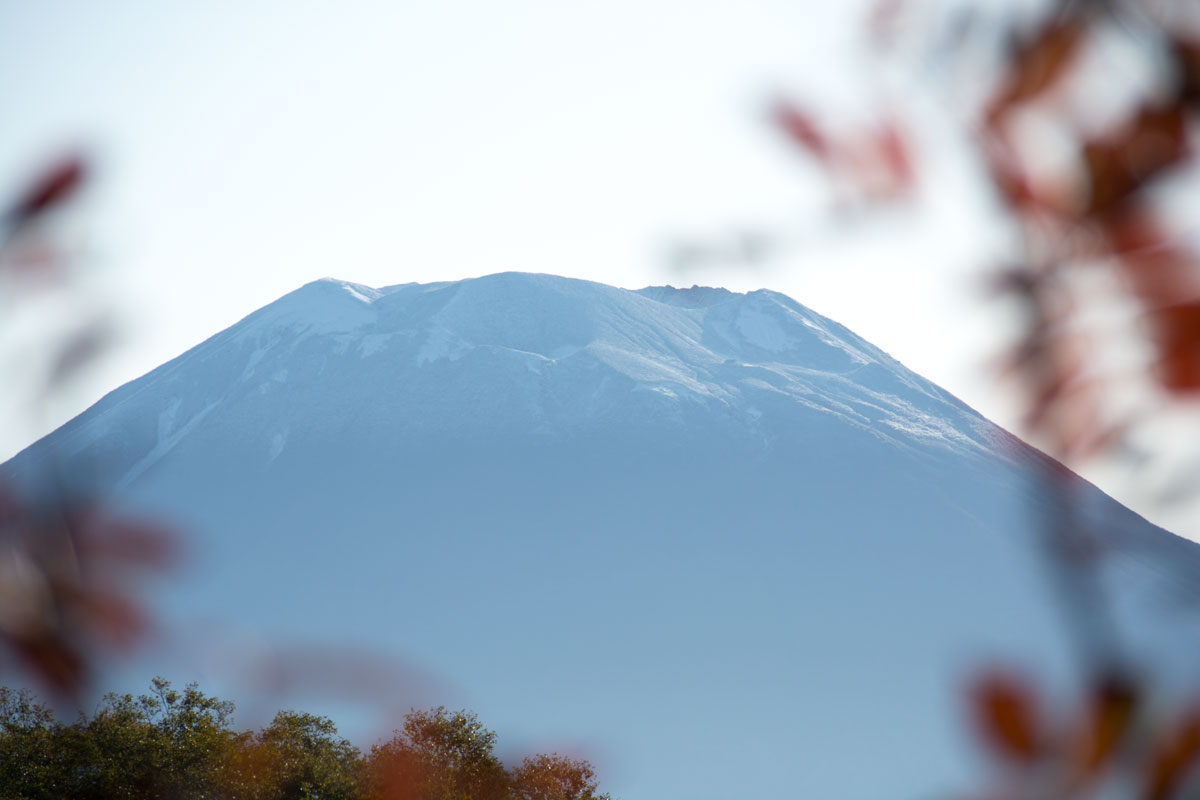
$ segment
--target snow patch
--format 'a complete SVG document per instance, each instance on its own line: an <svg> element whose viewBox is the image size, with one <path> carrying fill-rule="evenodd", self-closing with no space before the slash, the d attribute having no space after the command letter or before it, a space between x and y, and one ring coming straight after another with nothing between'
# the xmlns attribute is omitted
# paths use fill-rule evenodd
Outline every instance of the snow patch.
<svg viewBox="0 0 1200 800"><path fill-rule="evenodd" d="M382 295L376 289L327 278L307 284L252 315L248 320L254 323L243 330L242 335L251 335L262 332L263 328L285 328L308 334L350 333L359 331L376 319L372 301Z"/></svg>
<svg viewBox="0 0 1200 800"><path fill-rule="evenodd" d="M431 330L426 341L417 353L416 362L419 367L426 363L443 359L455 361L474 348L446 328L438 327Z"/></svg>
<svg viewBox="0 0 1200 800"><path fill-rule="evenodd" d="M160 442L168 438L173 429L182 400L182 399L176 396L168 405L166 409L159 414L157 428L157 440Z"/></svg>
<svg viewBox="0 0 1200 800"><path fill-rule="evenodd" d="M287 440L287 429L275 433L272 437L268 454L268 463L273 462L284 450Z"/></svg>
<svg viewBox="0 0 1200 800"><path fill-rule="evenodd" d="M696 379L694 375L684 371L682 363L670 364L652 357L644 352L635 352L605 343L594 343L587 348L601 361L617 371L638 382L659 384L664 383L677 383L698 394L708 396L712 394L708 385Z"/></svg>
<svg viewBox="0 0 1200 800"><path fill-rule="evenodd" d="M267 380L260 383L257 390L259 395L264 395L276 388L278 386L286 383L290 371L286 368L282 368L275 371Z"/></svg>
<svg viewBox="0 0 1200 800"><path fill-rule="evenodd" d="M778 321L758 308L748 307L742 310L737 319L737 329L747 343L773 353L783 352L795 344L795 340L784 332Z"/></svg>
<svg viewBox="0 0 1200 800"><path fill-rule="evenodd" d="M551 350L548 355L551 360L558 361L568 358L576 353L581 351L584 348L577 346L565 345Z"/></svg>
<svg viewBox="0 0 1200 800"><path fill-rule="evenodd" d="M253 375L255 368L270 348L264 346L260 346L253 351L250 355L241 376L241 380L245 380Z"/></svg>
<svg viewBox="0 0 1200 800"><path fill-rule="evenodd" d="M385 346L393 338L393 334L370 334L362 337L359 341L358 351L359 357L366 358L372 356L381 351Z"/></svg>
<svg viewBox="0 0 1200 800"><path fill-rule="evenodd" d="M356 299L364 303L370 303L375 298L370 298L359 290L363 287L358 287L352 284L344 284L343 287L347 293Z"/></svg>
<svg viewBox="0 0 1200 800"><path fill-rule="evenodd" d="M158 427L158 439L154 447L133 465L115 486L117 490L123 489L143 474L172 450L215 408L220 404L218 400L207 405L190 419L183 426L172 432L181 402L181 398L175 398L159 416Z"/></svg>

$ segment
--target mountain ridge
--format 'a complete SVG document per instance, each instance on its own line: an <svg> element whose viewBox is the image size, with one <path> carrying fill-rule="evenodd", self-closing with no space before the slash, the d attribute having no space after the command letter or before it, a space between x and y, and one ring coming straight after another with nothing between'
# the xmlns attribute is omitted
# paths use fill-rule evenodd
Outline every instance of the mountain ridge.
<svg viewBox="0 0 1200 800"><path fill-rule="evenodd" d="M461 281L374 288L328 278L306 284L112 394L0 468L0 475L31 482L48 470L131 509L162 513L194 534L195 573L155 599L172 630L247 628L259 639L308 637L384 648L458 687L422 702L467 706L530 740L549 730L599 743L626 772L608 785L625 800L767 798L806 793L857 799L949 789L968 776L953 687L971 662L1009 652L1060 680L1071 674L1071 658L1045 585L1037 532L1048 506L1036 480L1050 461L856 334L778 293L654 287L633 291L556 276L504 273ZM1181 584L1200 576L1200 548L1151 525L1079 479L1072 484L1108 553L1098 572L1131 630L1132 648L1147 669L1169 672L1186 660L1196 621L1160 612L1164 575ZM180 679L237 682L208 656L225 647L218 636L145 657L182 665Z"/></svg>
<svg viewBox="0 0 1200 800"><path fill-rule="evenodd" d="M973 410L936 386L908 372L890 356L835 323L774 292L763 290L742 294L698 288L651 287L631 292L593 283L525 273L504 273L455 283L400 284L379 289L330 278L310 282L104 398L62 429L67 440L75 438L83 419L110 416L148 382L165 380L191 363L222 350L254 346L243 358L236 382L225 375L214 378L229 385L256 380L261 391L287 382L287 370L260 362L273 348L298 346L311 337L329 340L337 357L351 349L366 360L390 346L416 343L415 367L456 360L479 348L526 361L529 370L552 368L581 353L638 390L650 391L668 400L707 398L746 412L745 394L805 390L805 384L825 384L807 394L836 400L812 405L872 428L877 422L934 439L941 435L965 443L982 435L996 436ZM155 445L171 446L172 437L186 436L212 406L194 407L180 420L181 403L160 413ZM960 416L955 427L932 425L932 416L889 400L898 391L916 392L919 400L950 404ZM539 318L542 309L572 298L579 286L605 297L604 313L577 313L575 307L558 308L553 319ZM667 332L637 330L636 337L619 328L623 320L645 313L649 306ZM513 307L510 300L514 286L540 293ZM845 390L855 381L868 389L850 398ZM80 448L67 445L67 459L77 456ZM504 329L499 341L486 341L499 328ZM537 319L536 325L513 323L514 319ZM470 296L479 289L485 290L483 302ZM697 290L705 294L705 303L694 303ZM747 413L758 413L751 401ZM644 305L631 312L629 303Z"/></svg>

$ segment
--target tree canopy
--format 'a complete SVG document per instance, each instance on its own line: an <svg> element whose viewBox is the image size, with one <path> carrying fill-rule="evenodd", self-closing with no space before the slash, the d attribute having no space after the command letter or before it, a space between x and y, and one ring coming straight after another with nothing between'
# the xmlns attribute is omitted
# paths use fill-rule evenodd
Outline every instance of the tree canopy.
<svg viewBox="0 0 1200 800"><path fill-rule="evenodd" d="M595 771L589 762L556 754L531 756L515 767L506 767L495 753L496 735L468 711L449 711L444 708L410 712L390 740L376 744L365 754L338 733L335 723L327 717L292 710L278 711L271 724L259 731L239 731L233 727L234 703L206 695L194 684L176 691L166 679L156 678L145 695L107 694L96 711L66 725L28 691L0 687L0 800L57 800L61 798L151 800L523 800L609 800L598 792Z"/></svg>

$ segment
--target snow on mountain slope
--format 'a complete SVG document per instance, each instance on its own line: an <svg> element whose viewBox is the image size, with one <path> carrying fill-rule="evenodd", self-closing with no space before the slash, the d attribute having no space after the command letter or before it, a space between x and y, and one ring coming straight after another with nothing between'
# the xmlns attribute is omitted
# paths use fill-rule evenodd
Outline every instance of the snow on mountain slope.
<svg viewBox="0 0 1200 800"><path fill-rule="evenodd" d="M399 432L460 436L532 434L561 439L596 427L608 414L642 426L679 428L691 413L718 414L723 432L748 449L765 451L776 438L799 434L762 412L765 405L791 403L900 446L992 455L1003 437L969 410L844 329L775 292L759 291L748 295L657 287L636 292L549 276L508 273L454 284L405 285L376 289L327 279L308 284L150 374L107 397L55 437L57 457L92 459L125 485L190 436L203 436L203 418L215 406L241 417L249 439L241 443L252 462L268 463L280 455L299 416L306 431L331 435L346 422L336 405L350 394L356 416L375 415L375 422ZM506 384L506 392L495 392L494 381Z"/></svg>
<svg viewBox="0 0 1200 800"><path fill-rule="evenodd" d="M159 598L162 611L180 631L200 617L261 636L369 643L418 662L456 687L433 702L471 706L510 738L591 741L621 798L915 797L964 784L969 773L954 691L965 669L990 655L1012 655L1062 677L1070 660L1032 540L1039 514L1029 468L1044 458L846 329L777 293L653 287L636 292L555 276L507 273L452 283L374 288L328 279L307 284L122 389L2 467L27 482L46 469L180 520L195 535L196 570ZM1105 573L1148 669L1173 669L1195 621L1163 613L1162 596L1180 577L1200 575L1196 547L1155 528L1081 482L1091 515L1115 550ZM220 680L207 656L185 648L171 655L175 680Z"/></svg>

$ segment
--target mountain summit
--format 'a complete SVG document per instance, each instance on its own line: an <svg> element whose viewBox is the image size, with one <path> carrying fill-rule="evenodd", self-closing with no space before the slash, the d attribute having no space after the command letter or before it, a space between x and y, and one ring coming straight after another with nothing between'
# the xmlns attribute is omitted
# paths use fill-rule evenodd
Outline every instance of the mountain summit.
<svg viewBox="0 0 1200 800"><path fill-rule="evenodd" d="M553 276L508 273L455 282L372 288L329 278L305 285L120 390L3 466L3 473L30 482L48 469L135 506L167 514L193 532L199 567L161 597L161 607L176 631L197 621L261 638L377 646L421 665L445 683L434 704L467 705L529 742L572 740L590 745L611 789L624 800L821 796L847 798L909 797L957 788L970 778L956 690L965 671L998 654L1062 677L1070 658L1036 550L1037 466L1046 459L848 330L778 293L654 287L633 291ZM1200 576L1197 547L1154 527L1079 480L1077 489L1111 553L1104 572L1149 669L1166 668L1190 647L1178 637L1190 623L1147 616L1171 575ZM183 675L176 680L220 680L204 646Z"/></svg>
<svg viewBox="0 0 1200 800"><path fill-rule="evenodd" d="M287 449L351 446L358 457L386 455L427 440L439 451L447 438L479 444L496 439L516 439L521 447L570 441L591 435L637 440L651 449L662 440L702 450L724 445L757 457L788 456L786 445L821 437L824 429L847 427L881 445L970 456L1002 454L1003 434L937 387L913 374L847 329L772 291L735 294L721 289L654 287L635 292L555 276L506 273L461 282L374 288L326 278L306 285L105 399L54 436L58 452L89 461L120 486L128 486L170 454L228 434L231 423L240 429L237 442L213 441L223 449L236 444L239 467L268 469Z"/></svg>

